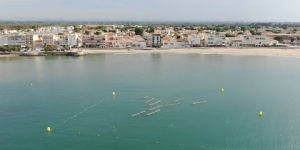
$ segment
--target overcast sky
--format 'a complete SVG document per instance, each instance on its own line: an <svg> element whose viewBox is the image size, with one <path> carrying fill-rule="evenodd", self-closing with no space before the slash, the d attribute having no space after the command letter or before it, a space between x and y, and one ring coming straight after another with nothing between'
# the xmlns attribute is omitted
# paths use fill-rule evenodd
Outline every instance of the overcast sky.
<svg viewBox="0 0 300 150"><path fill-rule="evenodd" d="M81 21L221 21L270 22L300 22L300 0L0 0L0 20L58 20Z"/></svg>

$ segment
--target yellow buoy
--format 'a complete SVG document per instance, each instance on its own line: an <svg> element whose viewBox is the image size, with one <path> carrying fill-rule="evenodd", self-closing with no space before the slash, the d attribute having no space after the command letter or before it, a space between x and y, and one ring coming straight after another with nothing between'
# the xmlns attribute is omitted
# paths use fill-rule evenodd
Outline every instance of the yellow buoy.
<svg viewBox="0 0 300 150"><path fill-rule="evenodd" d="M263 114L263 112L261 110L259 113L259 116L262 116Z"/></svg>
<svg viewBox="0 0 300 150"><path fill-rule="evenodd" d="M223 89L222 87L221 92L225 92L224 87Z"/></svg>
<svg viewBox="0 0 300 150"><path fill-rule="evenodd" d="M115 96L116 95L115 92L112 92L112 96Z"/></svg>
<svg viewBox="0 0 300 150"><path fill-rule="evenodd" d="M46 132L51 132L51 128L49 127L48 126L46 130L48 131Z"/></svg>

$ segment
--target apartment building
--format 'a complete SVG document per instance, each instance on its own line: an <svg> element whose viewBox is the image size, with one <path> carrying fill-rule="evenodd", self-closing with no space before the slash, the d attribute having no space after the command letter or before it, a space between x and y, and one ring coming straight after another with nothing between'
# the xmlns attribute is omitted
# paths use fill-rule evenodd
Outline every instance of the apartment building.
<svg viewBox="0 0 300 150"><path fill-rule="evenodd" d="M225 34L218 34L220 35L214 34L210 34L206 36L205 40L205 44L208 46L225 46L225 36L226 38Z"/></svg>
<svg viewBox="0 0 300 150"><path fill-rule="evenodd" d="M198 45L198 46L202 45L203 36L202 35L198 35L192 34L194 35L188 35L188 42L190 46Z"/></svg>
<svg viewBox="0 0 300 150"><path fill-rule="evenodd" d="M190 42L181 40L177 40L177 39L172 38L170 39L163 39L163 44L162 48L176 48L189 47L190 44L191 46Z"/></svg>
<svg viewBox="0 0 300 150"><path fill-rule="evenodd" d="M86 47L102 48L105 48L106 46L106 35L83 35L82 38L83 46Z"/></svg>
<svg viewBox="0 0 300 150"><path fill-rule="evenodd" d="M253 39L254 39L254 43L253 43L255 47L268 46L269 46L269 45L271 41L270 37L264 36L254 36Z"/></svg>
<svg viewBox="0 0 300 150"><path fill-rule="evenodd" d="M0 46L7 45L8 44L7 37L0 37Z"/></svg>
<svg viewBox="0 0 300 150"><path fill-rule="evenodd" d="M41 38L43 38L42 41L43 41L43 45L56 45L59 38L57 35L45 35Z"/></svg>
<svg viewBox="0 0 300 150"><path fill-rule="evenodd" d="M16 35L12 36L9 36L7 39L7 43L8 45L12 45L24 47L26 46L26 36L24 35Z"/></svg>
<svg viewBox="0 0 300 150"><path fill-rule="evenodd" d="M26 45L31 45L29 46L35 47L35 40L36 42L39 38L39 36L34 34L29 34L31 35L26 35Z"/></svg>
<svg viewBox="0 0 300 150"><path fill-rule="evenodd" d="M162 45L161 38L161 34L152 34L152 47L160 47Z"/></svg>

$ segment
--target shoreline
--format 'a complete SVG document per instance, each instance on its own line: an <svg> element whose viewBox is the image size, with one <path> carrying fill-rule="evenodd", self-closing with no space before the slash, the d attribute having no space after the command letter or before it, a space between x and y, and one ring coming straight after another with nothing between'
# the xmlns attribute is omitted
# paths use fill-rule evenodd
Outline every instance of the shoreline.
<svg viewBox="0 0 300 150"><path fill-rule="evenodd" d="M188 54L201 54L205 55L209 54L228 55L250 56L268 56L289 57L299 57L300 59L300 48L298 49L290 49L268 48L179 48L173 49L169 48L171 49L155 49L141 50L115 49L85 49L85 53L90 54L103 54L110 53L129 54L150 53L167 53ZM14 53L0 53L0 58L3 57L18 57L21 56Z"/></svg>
<svg viewBox="0 0 300 150"><path fill-rule="evenodd" d="M287 49L267 48L207 48L203 49L195 48L188 48L183 49L165 49L145 50L132 50L130 51L126 49L114 50L116 49L94 49L84 50L89 54L95 54L116 53L124 53L128 54L133 53L131 54L140 53L168 53L189 54L212 54L229 55L256 56L269 56L290 57L300 57L300 49Z"/></svg>

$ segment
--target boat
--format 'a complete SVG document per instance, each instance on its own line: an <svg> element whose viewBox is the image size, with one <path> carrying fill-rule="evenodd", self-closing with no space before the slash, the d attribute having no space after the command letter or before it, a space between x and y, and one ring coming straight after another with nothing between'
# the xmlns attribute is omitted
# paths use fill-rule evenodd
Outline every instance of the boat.
<svg viewBox="0 0 300 150"><path fill-rule="evenodd" d="M202 101L200 102L193 102L192 105L194 105L203 104L207 102L208 101Z"/></svg>
<svg viewBox="0 0 300 150"><path fill-rule="evenodd" d="M156 102L148 104L150 106L156 105L157 104L162 102L160 101L156 101Z"/></svg>
<svg viewBox="0 0 300 150"><path fill-rule="evenodd" d="M151 111L162 107L164 105L160 105L149 109Z"/></svg>
<svg viewBox="0 0 300 150"><path fill-rule="evenodd" d="M176 100L173 102L178 102L185 99L183 98L181 98Z"/></svg>
<svg viewBox="0 0 300 150"><path fill-rule="evenodd" d="M142 114L146 112L147 111L142 111L131 115L131 117L134 117Z"/></svg>
<svg viewBox="0 0 300 150"><path fill-rule="evenodd" d="M156 99L154 98L147 100L144 102L147 103L147 104L152 101Z"/></svg>
<svg viewBox="0 0 300 150"><path fill-rule="evenodd" d="M147 112L147 116L149 116L156 113L161 111L159 108L158 110L148 113Z"/></svg>
<svg viewBox="0 0 300 150"><path fill-rule="evenodd" d="M180 103L173 103L175 104L170 104L164 105L167 107L173 106L180 105Z"/></svg>

